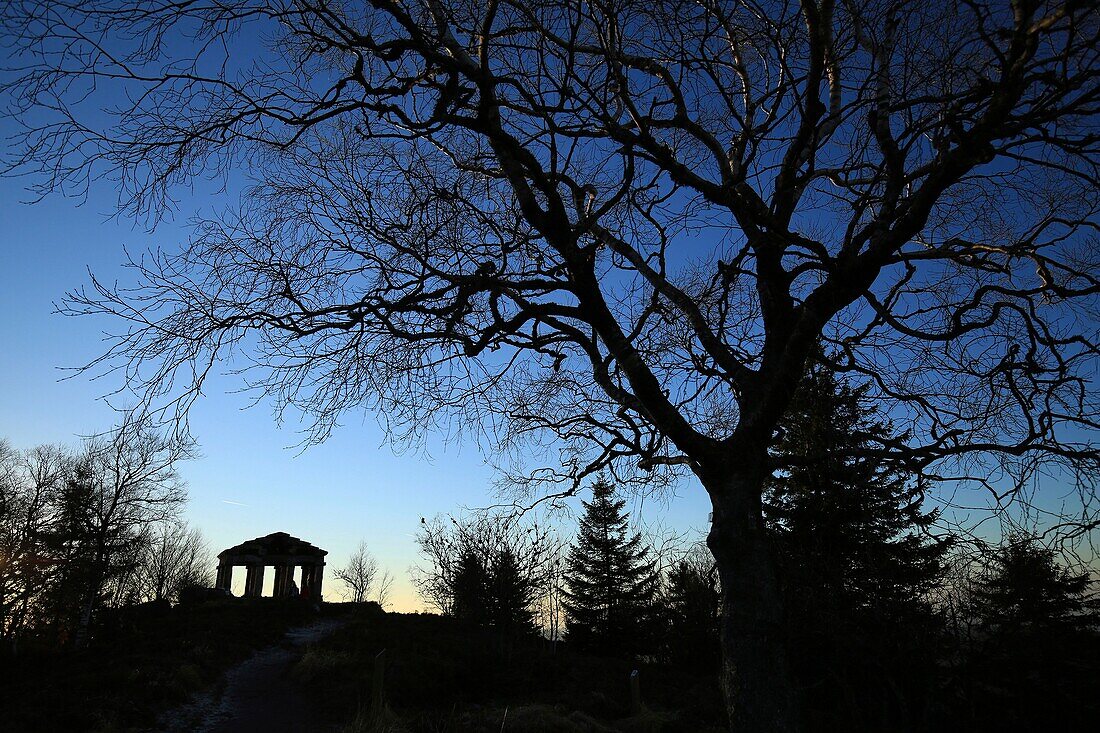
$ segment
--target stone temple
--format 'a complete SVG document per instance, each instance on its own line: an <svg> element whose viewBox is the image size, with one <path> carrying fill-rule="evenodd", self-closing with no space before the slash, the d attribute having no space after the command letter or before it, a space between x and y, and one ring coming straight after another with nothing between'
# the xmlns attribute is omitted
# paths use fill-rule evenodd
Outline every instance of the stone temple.
<svg viewBox="0 0 1100 733"><path fill-rule="evenodd" d="M263 591L265 568L272 565L275 569L273 596L277 598L290 595L295 568L302 567L300 597L320 601L321 597L326 551L284 532L277 532L253 539L222 551L218 556L217 587L231 590L234 566L243 566L247 568L244 597L260 597Z"/></svg>

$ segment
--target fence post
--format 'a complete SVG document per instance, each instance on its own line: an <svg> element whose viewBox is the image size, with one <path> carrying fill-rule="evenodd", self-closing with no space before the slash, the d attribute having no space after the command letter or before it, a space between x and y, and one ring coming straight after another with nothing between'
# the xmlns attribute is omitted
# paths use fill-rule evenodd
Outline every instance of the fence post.
<svg viewBox="0 0 1100 733"><path fill-rule="evenodd" d="M372 680L372 709L375 714L380 714L384 701L384 675L386 655L386 650L384 649L376 655L374 660Z"/></svg>
<svg viewBox="0 0 1100 733"><path fill-rule="evenodd" d="M631 715L634 716L640 715L642 711L642 705L640 689L639 671L635 669L629 675L631 700L630 707Z"/></svg>

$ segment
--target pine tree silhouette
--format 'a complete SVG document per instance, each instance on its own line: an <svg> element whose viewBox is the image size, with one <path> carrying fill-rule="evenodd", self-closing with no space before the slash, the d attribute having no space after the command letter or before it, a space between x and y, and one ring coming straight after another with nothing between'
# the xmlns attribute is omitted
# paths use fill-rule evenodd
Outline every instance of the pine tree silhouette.
<svg viewBox="0 0 1100 733"><path fill-rule="evenodd" d="M489 573L480 557L474 551L466 550L460 555L455 571L453 581L453 605L451 611L454 617L462 620L483 624L488 622L491 602L489 592Z"/></svg>
<svg viewBox="0 0 1100 733"><path fill-rule="evenodd" d="M667 587L662 599L668 631L667 650L669 659L678 666L711 672L717 669L719 662L719 629L720 595L716 572L708 551L702 548L675 563L667 574Z"/></svg>
<svg viewBox="0 0 1100 733"><path fill-rule="evenodd" d="M493 562L489 578L489 624L501 630L512 633L520 633L534 630L533 611L533 589L529 580L523 576L514 552L506 548L498 553Z"/></svg>
<svg viewBox="0 0 1100 733"><path fill-rule="evenodd" d="M584 503L585 513L581 519L577 538L566 559L564 602L567 640L578 647L602 654L626 654L638 652L648 644L652 631L653 601L659 584L654 561L649 559L649 548L645 547L639 533L629 535L628 514L622 511L626 501L614 499L614 488L608 480L600 479L592 486L593 500Z"/></svg>
<svg viewBox="0 0 1100 733"><path fill-rule="evenodd" d="M987 575L978 581L974 596L975 611L986 633L998 637L1074 632L1090 628L1097 624L1097 601L1089 596L1091 580L1087 572L1076 574L1057 563L1054 551L1025 536L1010 537L987 563Z"/></svg>
<svg viewBox="0 0 1100 733"><path fill-rule="evenodd" d="M989 730L1084 730L1094 727L1100 707L1096 692L1100 678L1100 636L1096 634L1098 601L1090 592L1091 580L1087 572L1076 573L1058 563L1055 551L1026 536L1009 536L984 564L984 572L974 585L972 604L979 625L964 670L971 690L971 714Z"/></svg>
<svg viewBox="0 0 1100 733"><path fill-rule="evenodd" d="M935 521L935 514L922 510L923 487L905 467L874 454L883 441L903 440L868 402L866 386L854 387L838 379L831 370L815 364L804 377L783 420L773 456L789 465L771 478L765 498L765 517L773 534L788 617L789 642L799 662L803 688L808 691L807 711L828 726L844 723L851 729L885 729L907 724L906 720L873 718L881 713L859 701L868 693L893 702L894 712L913 706L896 700L907 690L918 690L934 673L938 625L925 595L943 575L942 559L948 543L929 540L924 530Z"/></svg>
<svg viewBox="0 0 1100 733"><path fill-rule="evenodd" d="M774 531L792 583L816 587L884 610L901 607L920 599L939 577L945 544L929 541L921 532L935 521L935 514L922 511L923 492L919 483L900 465L872 455L854 457L849 454L872 448L879 441L894 438L890 425L866 405L866 386L854 387L839 381L830 370L814 367L805 377L784 420L773 455L796 463L770 481L765 514Z"/></svg>

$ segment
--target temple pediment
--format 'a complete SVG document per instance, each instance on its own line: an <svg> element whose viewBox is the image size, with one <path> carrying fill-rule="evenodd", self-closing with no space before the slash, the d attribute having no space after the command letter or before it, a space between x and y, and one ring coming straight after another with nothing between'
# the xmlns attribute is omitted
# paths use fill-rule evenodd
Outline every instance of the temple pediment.
<svg viewBox="0 0 1100 733"><path fill-rule="evenodd" d="M284 532L276 532L268 535L249 540L227 549L218 554L218 559L224 561L241 558L300 557L304 558L321 559L328 555L327 551L317 547L308 542ZM237 564L247 564L245 561Z"/></svg>

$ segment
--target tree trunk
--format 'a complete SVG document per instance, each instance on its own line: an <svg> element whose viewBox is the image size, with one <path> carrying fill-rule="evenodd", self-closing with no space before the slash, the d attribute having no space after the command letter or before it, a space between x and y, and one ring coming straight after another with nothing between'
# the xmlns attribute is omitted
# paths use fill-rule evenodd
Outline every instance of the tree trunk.
<svg viewBox="0 0 1100 733"><path fill-rule="evenodd" d="M722 654L721 680L732 730L736 733L781 732L798 731L799 725L795 688L788 663L783 622L783 610L777 581L775 561L764 527L761 505L763 472L732 473L703 480L712 497L714 511L708 544L715 558L722 588L721 644Z"/></svg>
<svg viewBox="0 0 1100 733"><path fill-rule="evenodd" d="M81 612L78 618L78 623L74 639L74 645L76 649L81 650L85 649L88 645L90 634L90 629L91 621L95 606L96 597L94 595L89 597L82 607Z"/></svg>
<svg viewBox="0 0 1100 733"><path fill-rule="evenodd" d="M87 647L90 635L91 621L97 606L105 581L106 550L104 539L99 538L89 581L88 595L80 614L74 640L75 649L83 649Z"/></svg>

